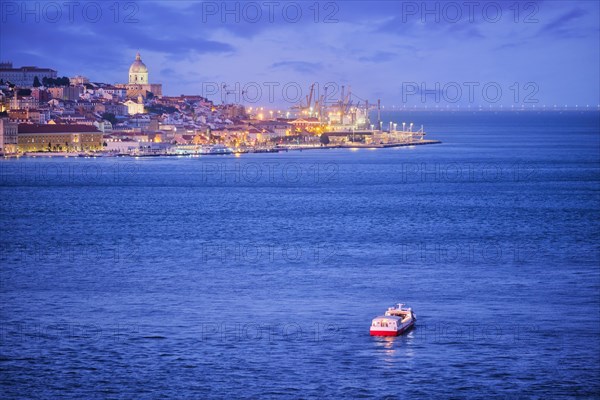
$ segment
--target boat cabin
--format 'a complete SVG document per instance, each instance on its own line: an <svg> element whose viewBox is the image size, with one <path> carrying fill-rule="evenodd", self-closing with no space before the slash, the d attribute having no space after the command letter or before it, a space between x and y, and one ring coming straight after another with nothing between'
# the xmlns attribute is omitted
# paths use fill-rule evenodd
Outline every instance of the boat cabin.
<svg viewBox="0 0 600 400"><path fill-rule="evenodd" d="M402 322L411 318L412 310L411 308L403 308L404 304L398 304L397 306L388 308L386 312L385 311L385 316L397 316L401 318Z"/></svg>
<svg viewBox="0 0 600 400"><path fill-rule="evenodd" d="M400 326L401 322L401 318L396 316L381 316L373 319L372 324L373 327L391 328L395 329L396 327Z"/></svg>

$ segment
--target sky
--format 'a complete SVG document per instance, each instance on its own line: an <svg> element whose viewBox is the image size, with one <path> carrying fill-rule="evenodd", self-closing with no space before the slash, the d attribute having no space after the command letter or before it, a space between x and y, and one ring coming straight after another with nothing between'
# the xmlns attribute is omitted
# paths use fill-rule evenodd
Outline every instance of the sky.
<svg viewBox="0 0 600 400"><path fill-rule="evenodd" d="M329 102L351 89L355 103L380 99L385 107L507 107L598 106L600 102L600 2L594 1L349 1L251 1L247 2L197 1L0 1L0 60L13 62L14 66L33 65L56 69L61 76L83 75L96 82L127 83L129 65L138 50L149 70L150 83L162 83L164 95L201 94L219 103L239 101L247 105L286 107L306 100L311 84L315 82L315 95L326 95Z"/></svg>

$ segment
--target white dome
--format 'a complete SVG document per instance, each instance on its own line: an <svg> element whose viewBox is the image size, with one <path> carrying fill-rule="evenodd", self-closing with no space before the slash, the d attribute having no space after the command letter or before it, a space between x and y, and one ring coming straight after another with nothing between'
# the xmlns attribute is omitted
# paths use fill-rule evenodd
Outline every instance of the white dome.
<svg viewBox="0 0 600 400"><path fill-rule="evenodd" d="M135 60L130 67L129 72L131 74L148 73L148 70L145 64L142 62L141 57L139 52L138 52Z"/></svg>

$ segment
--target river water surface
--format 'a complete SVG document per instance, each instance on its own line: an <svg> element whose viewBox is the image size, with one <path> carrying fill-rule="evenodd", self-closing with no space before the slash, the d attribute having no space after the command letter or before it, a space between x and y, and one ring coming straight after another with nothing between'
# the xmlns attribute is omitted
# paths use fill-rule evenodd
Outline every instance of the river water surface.
<svg viewBox="0 0 600 400"><path fill-rule="evenodd" d="M425 124L430 138L444 141L438 145L354 151L344 149L192 158L25 158L1 161L0 384L1 398L77 398L402 397L595 397L600 393L600 271L600 210L599 117L597 113L461 113L384 114L387 119ZM396 301L408 302L418 315L417 328L396 339L369 337L370 320Z"/></svg>

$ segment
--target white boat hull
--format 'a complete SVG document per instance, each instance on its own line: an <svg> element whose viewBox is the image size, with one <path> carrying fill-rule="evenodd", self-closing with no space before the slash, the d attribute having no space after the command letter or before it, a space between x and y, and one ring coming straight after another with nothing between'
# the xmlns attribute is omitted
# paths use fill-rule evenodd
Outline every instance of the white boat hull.
<svg viewBox="0 0 600 400"><path fill-rule="evenodd" d="M416 318L411 308L403 308L403 304L399 304L395 307L389 307L384 316L379 316L373 319L370 329L370 336L397 336L411 329L415 325Z"/></svg>

